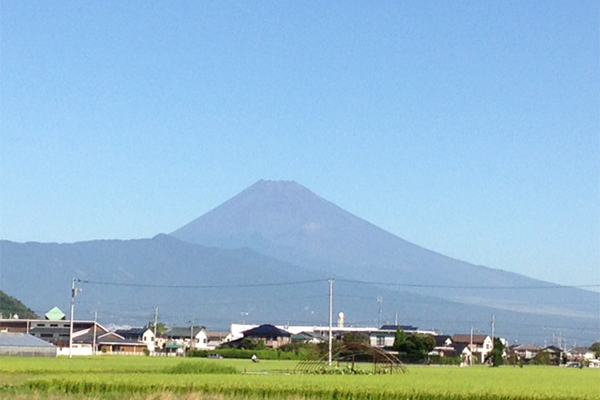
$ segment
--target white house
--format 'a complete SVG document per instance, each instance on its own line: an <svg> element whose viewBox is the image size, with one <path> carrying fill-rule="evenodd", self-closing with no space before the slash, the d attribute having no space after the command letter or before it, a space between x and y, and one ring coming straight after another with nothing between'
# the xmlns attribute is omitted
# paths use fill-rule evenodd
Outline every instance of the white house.
<svg viewBox="0 0 600 400"><path fill-rule="evenodd" d="M150 352L154 352L156 348L156 340L154 333L151 329L147 328L132 328L128 329L120 329L114 332L126 339L131 340L138 341L144 343Z"/></svg>
<svg viewBox="0 0 600 400"><path fill-rule="evenodd" d="M473 361L480 363L484 363L486 356L492 351L493 347L493 342L492 338L488 335L474 334L456 334L451 337L452 344L466 344L471 352L473 357Z"/></svg>
<svg viewBox="0 0 600 400"><path fill-rule="evenodd" d="M179 345L184 348L199 349L209 349L208 342L208 336L206 330L203 326L192 326L188 327L174 327L166 333L169 340L169 344L174 345Z"/></svg>
<svg viewBox="0 0 600 400"><path fill-rule="evenodd" d="M510 351L520 359L526 361L534 359L542 350L540 346L533 344L520 344L522 345L511 346Z"/></svg>

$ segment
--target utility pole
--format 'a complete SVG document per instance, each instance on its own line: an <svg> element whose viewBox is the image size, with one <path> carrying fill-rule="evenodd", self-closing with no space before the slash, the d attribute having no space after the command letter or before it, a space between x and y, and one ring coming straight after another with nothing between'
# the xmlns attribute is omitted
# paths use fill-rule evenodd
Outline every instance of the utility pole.
<svg viewBox="0 0 600 400"><path fill-rule="evenodd" d="M157 341L157 330L158 312L158 306L155 306L154 309L155 313L154 318L154 328L153 332L154 336L154 350L153 348L154 353L156 353Z"/></svg>
<svg viewBox="0 0 600 400"><path fill-rule="evenodd" d="M329 328L328 351L328 365L331 366L332 364L332 337L333 315L333 287L334 279L329 279Z"/></svg>
<svg viewBox="0 0 600 400"><path fill-rule="evenodd" d="M396 327L397 329L398 325L398 312L396 312L395 315L395 324L394 324Z"/></svg>
<svg viewBox="0 0 600 400"><path fill-rule="evenodd" d="M93 355L96 355L96 347L97 323L97 311L94 311L94 321L93 340Z"/></svg>
<svg viewBox="0 0 600 400"><path fill-rule="evenodd" d="M381 326L381 322L382 310L383 297L377 297L377 301L379 306L378 313L378 324L377 326L378 330Z"/></svg>
<svg viewBox="0 0 600 400"><path fill-rule="evenodd" d="M559 331L559 347L564 350L566 350L566 346L563 347L562 331Z"/></svg>
<svg viewBox="0 0 600 400"><path fill-rule="evenodd" d="M190 333L190 350L192 350L194 346L193 331L194 330L195 316L192 316L191 322Z"/></svg>
<svg viewBox="0 0 600 400"><path fill-rule="evenodd" d="M496 315L492 314L491 327L491 333L492 341L494 341L495 327L495 316Z"/></svg>
<svg viewBox="0 0 600 400"><path fill-rule="evenodd" d="M76 287L76 281L79 281L75 278L73 278L72 281L71 295L70 318L70 323L69 346L69 358L72 358L73 336L73 330L74 310L75 298L77 294L82 290L77 288Z"/></svg>
<svg viewBox="0 0 600 400"><path fill-rule="evenodd" d="M470 342L469 347L471 352L470 361L470 365L474 364L473 363L473 327L471 327L470 332Z"/></svg>

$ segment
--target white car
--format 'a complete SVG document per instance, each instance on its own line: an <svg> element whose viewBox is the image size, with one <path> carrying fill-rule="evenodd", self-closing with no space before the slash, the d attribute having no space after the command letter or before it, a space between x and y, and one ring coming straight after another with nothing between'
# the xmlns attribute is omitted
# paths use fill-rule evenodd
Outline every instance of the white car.
<svg viewBox="0 0 600 400"><path fill-rule="evenodd" d="M589 367L592 368L600 368L600 359L593 359L589 361Z"/></svg>

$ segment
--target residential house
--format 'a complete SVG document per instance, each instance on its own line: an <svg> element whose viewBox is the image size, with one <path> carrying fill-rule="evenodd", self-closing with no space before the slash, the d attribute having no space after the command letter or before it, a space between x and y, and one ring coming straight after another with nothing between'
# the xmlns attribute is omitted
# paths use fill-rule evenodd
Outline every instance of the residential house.
<svg viewBox="0 0 600 400"><path fill-rule="evenodd" d="M328 338L321 334L316 332L307 332L303 331L293 335L291 337L292 342L298 342L316 344L327 342Z"/></svg>
<svg viewBox="0 0 600 400"><path fill-rule="evenodd" d="M476 334L456 334L451 337L452 343L455 344L467 344L472 354L472 361L475 363L484 363L486 356L490 353L493 348L493 342L492 338L488 335Z"/></svg>
<svg viewBox="0 0 600 400"><path fill-rule="evenodd" d="M436 345L433 350L429 354L430 356L447 357L460 357L460 365L471 365L473 362L473 354L469 343L454 343L451 336L447 335L435 335Z"/></svg>
<svg viewBox="0 0 600 400"><path fill-rule="evenodd" d="M572 362L588 362L593 359L595 359L595 352L586 347L576 347L572 349L567 351L566 350L566 355L567 361Z"/></svg>
<svg viewBox="0 0 600 400"><path fill-rule="evenodd" d="M147 328L132 328L128 329L121 329L114 331L119 335L128 340L138 341L144 343L149 351L153 352L155 351L156 343L154 333L151 329Z"/></svg>
<svg viewBox="0 0 600 400"><path fill-rule="evenodd" d="M563 350L556 346L552 345L546 347L541 350L544 353L548 355L549 362L553 365L561 365L565 362L565 358L566 358Z"/></svg>
<svg viewBox="0 0 600 400"><path fill-rule="evenodd" d="M92 355L99 354L126 355L144 355L147 350L147 344L136 340L129 340L120 335L115 332L102 332L90 330L86 330L77 333L73 338L73 345L76 353ZM69 349L62 349L62 354L68 354Z"/></svg>
<svg viewBox="0 0 600 400"><path fill-rule="evenodd" d="M514 345L509 347L509 352L511 357L516 357L516 359L521 360L525 362L528 362L535 358L542 350L540 346L533 344L522 344L518 345Z"/></svg>
<svg viewBox="0 0 600 400"><path fill-rule="evenodd" d="M269 324L265 324L242 332L243 337L228 343L229 346L236 347L240 345L244 339L250 339L263 341L266 347L277 349L291 342L291 335L288 331L281 329Z"/></svg>
<svg viewBox="0 0 600 400"><path fill-rule="evenodd" d="M416 327L411 325L384 325L379 329L368 331L370 345L374 347L385 348L389 349L393 347L398 329L402 329L406 335L416 333L434 336L438 333L434 331L420 330Z"/></svg>
<svg viewBox="0 0 600 400"><path fill-rule="evenodd" d="M225 331L221 331L205 329L205 333L207 337L207 341L206 348L209 350L213 350L220 346L220 345L228 340L230 333Z"/></svg>
<svg viewBox="0 0 600 400"><path fill-rule="evenodd" d="M472 365L474 361L474 355L469 344L463 343L453 343L452 346L454 350L454 353L448 353L448 357L456 356L460 357L461 361L460 366Z"/></svg>
<svg viewBox="0 0 600 400"><path fill-rule="evenodd" d="M167 333L168 341L167 348L174 348L174 346L180 346L179 349L204 349L208 349L208 337L204 326L191 326L189 327L172 327Z"/></svg>
<svg viewBox="0 0 600 400"><path fill-rule="evenodd" d="M436 335L432 337L434 337L436 344L433 350L430 354L431 355L442 357L452 357L457 355L456 350L452 345L452 341L450 336L446 335Z"/></svg>

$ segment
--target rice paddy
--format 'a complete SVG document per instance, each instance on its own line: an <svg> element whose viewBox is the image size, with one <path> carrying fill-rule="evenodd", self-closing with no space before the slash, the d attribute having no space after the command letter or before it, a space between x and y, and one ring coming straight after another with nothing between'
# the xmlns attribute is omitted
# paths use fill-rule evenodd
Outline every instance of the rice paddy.
<svg viewBox="0 0 600 400"><path fill-rule="evenodd" d="M391 375L299 375L293 373L297 361L263 361L254 364L248 360L220 360L140 357L116 357L101 356L93 358L64 358L48 359L26 358L0 358L0 398L14 398L19 400L46 399L153 399L191 400L286 399L290 400L317 399L381 400L385 399L436 400L523 400L528 399L541 400L600 399L600 370L554 367L527 366L523 368L506 367L494 368L480 366L467 368L431 366L408 366L408 373ZM367 372L370 367L366 364L362 366Z"/></svg>

